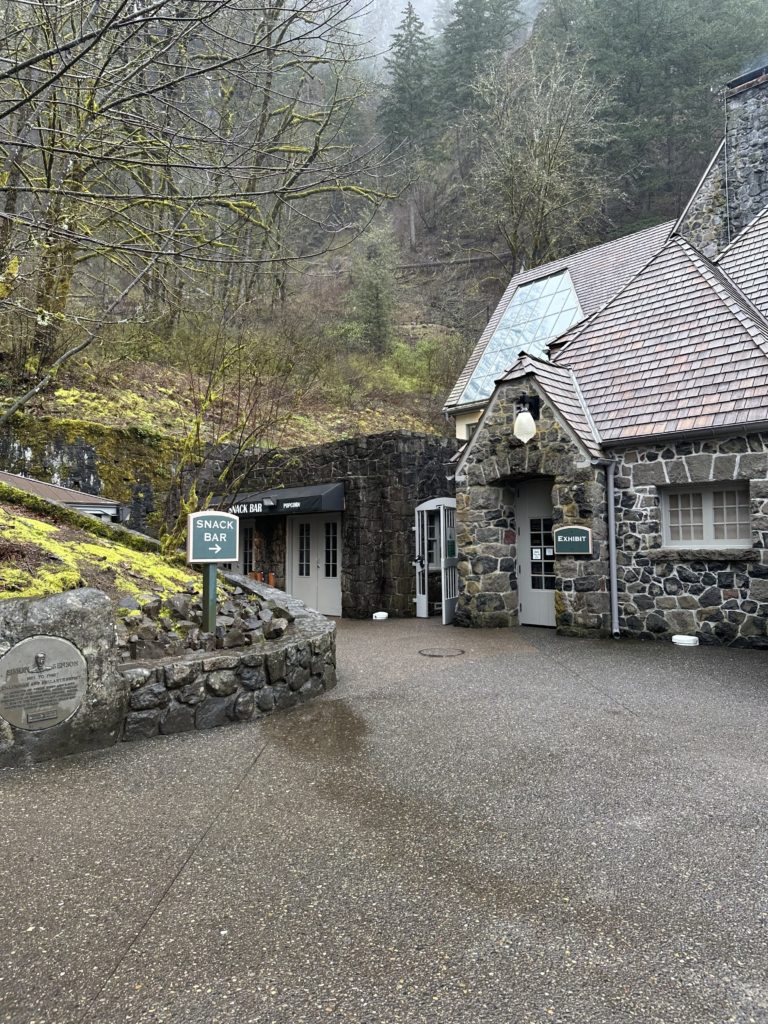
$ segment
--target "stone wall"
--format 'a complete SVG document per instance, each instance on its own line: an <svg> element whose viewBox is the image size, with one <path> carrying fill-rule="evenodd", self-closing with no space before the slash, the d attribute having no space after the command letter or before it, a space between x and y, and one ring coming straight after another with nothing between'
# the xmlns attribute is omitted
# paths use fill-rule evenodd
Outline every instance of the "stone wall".
<svg viewBox="0 0 768 1024"><path fill-rule="evenodd" d="M701 440L628 449L617 456L617 523L620 623L623 633L644 638L666 638L675 633L698 636L702 643L768 648L768 435L752 435L716 440ZM730 481L749 481L753 533L751 549L715 550L663 548L660 489L667 485L705 484Z"/></svg>
<svg viewBox="0 0 768 1024"><path fill-rule="evenodd" d="M728 223L725 184L725 146L722 142L716 157L694 195L680 224L680 233L708 258L714 259L728 243Z"/></svg>
<svg viewBox="0 0 768 1024"><path fill-rule="evenodd" d="M693 199L681 223L681 233L708 257L712 258L768 205L768 76L763 76L747 87L730 90L726 95L726 136L725 141Z"/></svg>
<svg viewBox="0 0 768 1024"><path fill-rule="evenodd" d="M594 549L592 557L555 559L556 590L553 595L559 632L607 634L610 628L604 476L604 470L594 466L547 404L542 402L536 436L525 446L512 435L516 400L521 391L537 392L531 380L498 390L469 454L457 490L457 533L460 591L456 620L458 625L498 627L517 625L517 538L515 517L516 485L529 478L551 479L554 525L589 525L593 530Z"/></svg>
<svg viewBox="0 0 768 1024"><path fill-rule="evenodd" d="M343 481L345 489L345 511L342 518L341 555L342 615L353 618L366 618L379 609L395 616L414 615L415 588L413 523L415 508L421 501L440 496L453 496L452 468L447 465L460 444L455 439L401 431L349 439L322 445L276 453L268 464L248 471L239 489L245 493L280 486L299 486ZM267 546L264 565L276 573L278 584L284 584L285 558L285 532L275 528L274 541Z"/></svg>
<svg viewBox="0 0 768 1024"><path fill-rule="evenodd" d="M160 510L172 476L175 447L170 439L128 430L53 418L17 415L12 423L0 428L0 468L8 472L31 476L93 495L102 495L121 502L130 508L130 528L145 531L153 524L153 516Z"/></svg>
<svg viewBox="0 0 768 1024"><path fill-rule="evenodd" d="M122 737L127 741L214 727L261 718L275 710L288 709L336 686L335 653L335 624L307 610L296 618L294 635L271 643L263 648L207 654L123 667L120 674L131 692Z"/></svg>
<svg viewBox="0 0 768 1024"><path fill-rule="evenodd" d="M303 703L336 686L335 624L287 595L278 595L292 623L276 640L252 637L250 645L236 649L204 650L187 650L169 657L118 664L115 623L110 599L98 590L82 589L42 599L0 601L0 655L22 661L20 672L4 661L0 683L0 767L27 764L88 749L110 746L121 740L134 740L255 720L267 714ZM65 706L56 703L60 681L51 656L44 676L46 649L51 650L50 637L63 639L74 660L60 666L80 664L80 695ZM269 601L278 592L233 575L231 580ZM48 726L29 725L32 707L41 707L40 696L46 705ZM19 678L24 681L25 705L14 704ZM31 648L18 644L35 638Z"/></svg>
<svg viewBox="0 0 768 1024"><path fill-rule="evenodd" d="M757 82L742 89L731 90L726 98L726 140L728 175L728 191L730 218L730 237L733 238L768 205L768 75L763 75Z"/></svg>

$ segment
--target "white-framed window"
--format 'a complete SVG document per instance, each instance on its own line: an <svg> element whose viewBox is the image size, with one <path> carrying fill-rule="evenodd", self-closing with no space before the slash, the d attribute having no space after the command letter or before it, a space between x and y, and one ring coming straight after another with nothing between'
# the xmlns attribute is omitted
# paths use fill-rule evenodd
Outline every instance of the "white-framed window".
<svg viewBox="0 0 768 1024"><path fill-rule="evenodd" d="M310 577L311 573L310 566L311 540L311 524L307 523L299 523L298 551L298 577Z"/></svg>
<svg viewBox="0 0 768 1024"><path fill-rule="evenodd" d="M429 570L435 570L440 569L442 556L441 552L440 533L440 515L439 510L427 512L427 565Z"/></svg>
<svg viewBox="0 0 768 1024"><path fill-rule="evenodd" d="M251 526L242 527L241 537L242 567L243 575L248 575L254 571L254 528Z"/></svg>
<svg viewBox="0 0 768 1024"><path fill-rule="evenodd" d="M338 574L338 523L334 521L325 522L325 579L337 578Z"/></svg>
<svg viewBox="0 0 768 1024"><path fill-rule="evenodd" d="M661 495L661 508L664 545L675 547L690 548L701 547L752 547L752 539L749 494L749 488L746 482L732 482L662 490Z"/></svg>

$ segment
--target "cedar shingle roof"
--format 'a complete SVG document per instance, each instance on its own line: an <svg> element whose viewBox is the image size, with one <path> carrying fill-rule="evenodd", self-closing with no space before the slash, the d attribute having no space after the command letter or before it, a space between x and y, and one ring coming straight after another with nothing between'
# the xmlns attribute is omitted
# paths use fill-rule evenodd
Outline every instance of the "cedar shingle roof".
<svg viewBox="0 0 768 1024"><path fill-rule="evenodd" d="M545 396L566 421L589 454L595 457L600 456L600 438L582 395L572 370L566 366L562 366L521 353L520 357L503 379L505 383L533 375Z"/></svg>
<svg viewBox="0 0 768 1024"><path fill-rule="evenodd" d="M656 257L605 308L569 332L564 343L553 354L553 364L572 369L603 442L675 432L768 421L768 322L719 267L714 266L682 238L673 237Z"/></svg>
<svg viewBox="0 0 768 1024"><path fill-rule="evenodd" d="M721 254L716 261L721 267L764 316L768 316L768 207L748 225Z"/></svg>
<svg viewBox="0 0 768 1024"><path fill-rule="evenodd" d="M669 238L674 222L670 221L603 244L515 275L512 279L458 379L445 404L445 409L455 411L466 386L502 319L515 293L520 286L568 270L584 314L586 318L599 309L618 292L659 250ZM518 353L510 352L510 366Z"/></svg>

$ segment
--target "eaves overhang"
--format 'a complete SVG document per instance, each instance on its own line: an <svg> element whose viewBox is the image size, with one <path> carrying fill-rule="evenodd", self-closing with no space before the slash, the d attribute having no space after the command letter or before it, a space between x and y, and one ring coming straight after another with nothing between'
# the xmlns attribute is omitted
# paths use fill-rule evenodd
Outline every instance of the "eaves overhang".
<svg viewBox="0 0 768 1024"><path fill-rule="evenodd" d="M612 439L602 438L602 447L611 450L631 448L643 444L666 443L674 441L684 441L708 438L718 438L753 434L768 431L768 420L720 425L713 427L652 433Z"/></svg>

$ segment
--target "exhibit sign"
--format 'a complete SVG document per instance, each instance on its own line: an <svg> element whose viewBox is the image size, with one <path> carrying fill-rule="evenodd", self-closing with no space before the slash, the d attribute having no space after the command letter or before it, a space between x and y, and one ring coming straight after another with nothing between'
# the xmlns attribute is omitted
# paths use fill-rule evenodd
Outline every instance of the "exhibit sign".
<svg viewBox="0 0 768 1024"><path fill-rule="evenodd" d="M553 529L554 547L554 555L592 555L592 530L582 526L560 526Z"/></svg>

